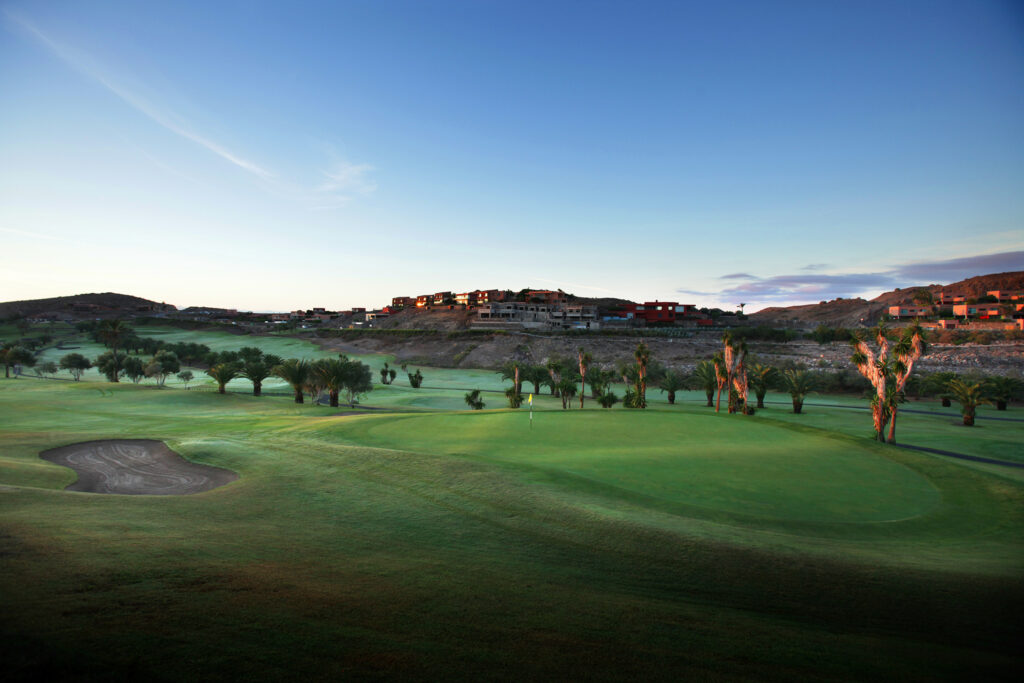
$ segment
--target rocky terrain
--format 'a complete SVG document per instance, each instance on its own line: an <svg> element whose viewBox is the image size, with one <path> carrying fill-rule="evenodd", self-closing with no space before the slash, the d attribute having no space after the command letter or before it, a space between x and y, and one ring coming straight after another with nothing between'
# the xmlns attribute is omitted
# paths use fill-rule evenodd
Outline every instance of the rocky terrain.
<svg viewBox="0 0 1024 683"><path fill-rule="evenodd" d="M593 355L597 364L611 369L621 362L632 362L633 352L641 338L539 336L517 333L450 338L444 335L403 337L366 333L355 339L315 339L325 348L347 353L383 353L393 355L398 362L427 366L496 369L510 359L530 363L542 363L553 356L574 357L580 345ZM960 372L976 371L1005 375L1021 375L1024 371L1024 341L1008 341L989 344L931 345L928 354L917 365L922 372L949 370ZM839 370L850 368L850 345L842 342L822 344L807 339L785 343L749 341L750 352L758 361L773 365L796 363L810 367ZM697 362L710 359L721 347L720 332L708 332L689 338L646 338L652 356L667 367L690 371Z"/></svg>

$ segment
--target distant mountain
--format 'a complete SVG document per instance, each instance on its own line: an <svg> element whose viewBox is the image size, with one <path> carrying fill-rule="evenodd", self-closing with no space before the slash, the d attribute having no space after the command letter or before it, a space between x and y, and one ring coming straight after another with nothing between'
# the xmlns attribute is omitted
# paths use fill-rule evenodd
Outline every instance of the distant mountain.
<svg viewBox="0 0 1024 683"><path fill-rule="evenodd" d="M0 320L16 316L32 317L53 314L62 316L81 317L110 317L122 315L169 312L177 310L175 306L161 302L156 302L134 296L107 292L109 293L91 293L43 299L15 301L0 303Z"/></svg>
<svg viewBox="0 0 1024 683"><path fill-rule="evenodd" d="M992 290L1024 290L1024 271L977 276L947 285L932 284L901 288L882 294L869 301L861 298L841 299L818 303L785 307L770 307L750 315L751 320L761 324L811 325L824 324L836 326L856 326L860 324L874 325L890 306L911 302L915 292L919 289L927 289L935 295L942 291L977 299Z"/></svg>

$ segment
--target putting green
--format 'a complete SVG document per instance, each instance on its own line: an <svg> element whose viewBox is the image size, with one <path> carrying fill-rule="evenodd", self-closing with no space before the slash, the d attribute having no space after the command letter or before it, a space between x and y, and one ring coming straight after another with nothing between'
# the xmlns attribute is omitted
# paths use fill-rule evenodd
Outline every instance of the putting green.
<svg viewBox="0 0 1024 683"><path fill-rule="evenodd" d="M572 476L577 486L613 487L633 500L647 500L659 507L690 515L709 510L762 519L815 522L874 523L908 519L925 514L940 504L940 492L922 475L881 455L874 446L827 434L801 431L763 421L712 415L623 411L601 412L547 412L537 415L531 430L526 410L521 412L441 414L351 420L337 427L348 438L365 445L428 453L467 456L556 471Z"/></svg>

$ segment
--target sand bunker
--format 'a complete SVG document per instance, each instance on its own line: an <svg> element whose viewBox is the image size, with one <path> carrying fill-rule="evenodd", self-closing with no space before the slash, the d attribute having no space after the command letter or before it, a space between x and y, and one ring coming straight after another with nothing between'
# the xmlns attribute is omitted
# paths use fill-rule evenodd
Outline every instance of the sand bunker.
<svg viewBox="0 0 1024 683"><path fill-rule="evenodd" d="M237 474L225 469L189 462L161 441L139 440L110 440L83 442L41 452L40 457L48 461L71 468L77 472L79 480L65 488L70 491L130 495L184 495L198 493L222 486L238 478Z"/></svg>

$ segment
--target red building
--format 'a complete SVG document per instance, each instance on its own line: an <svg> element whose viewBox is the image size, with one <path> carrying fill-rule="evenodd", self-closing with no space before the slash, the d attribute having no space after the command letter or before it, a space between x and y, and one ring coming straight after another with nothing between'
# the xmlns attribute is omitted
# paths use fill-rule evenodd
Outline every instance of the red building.
<svg viewBox="0 0 1024 683"><path fill-rule="evenodd" d="M563 291L541 290L527 290L525 297L525 301L530 302L536 302L545 303L551 305L560 305L566 303L567 299L567 295Z"/></svg>
<svg viewBox="0 0 1024 683"><path fill-rule="evenodd" d="M417 299L414 297L406 297L393 297L391 307L394 309L398 310L409 307L415 307L417 303Z"/></svg>
<svg viewBox="0 0 1024 683"><path fill-rule="evenodd" d="M477 305L478 301L477 294L476 292L467 292L463 293L460 293L455 296L455 303L461 305L471 307Z"/></svg>
<svg viewBox="0 0 1024 683"><path fill-rule="evenodd" d="M643 320L649 324L674 324L677 318L677 309L681 305L677 302L650 301L642 304L628 304L619 312L620 316L629 319ZM692 309L693 305L688 307Z"/></svg>

